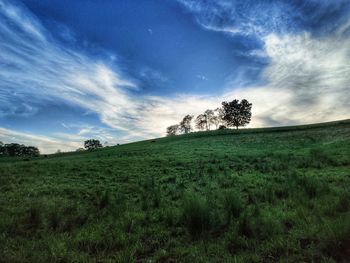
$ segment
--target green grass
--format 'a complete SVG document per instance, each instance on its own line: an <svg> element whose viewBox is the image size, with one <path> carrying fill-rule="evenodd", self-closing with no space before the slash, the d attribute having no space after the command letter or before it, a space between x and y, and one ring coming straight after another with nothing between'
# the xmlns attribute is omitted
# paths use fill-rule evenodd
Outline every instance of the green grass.
<svg viewBox="0 0 350 263"><path fill-rule="evenodd" d="M14 158L0 158L0 262L220 262L346 262L350 257L350 120L323 124L261 129L224 130L196 133L122 145L89 152L72 153L44 156L30 159Z"/></svg>

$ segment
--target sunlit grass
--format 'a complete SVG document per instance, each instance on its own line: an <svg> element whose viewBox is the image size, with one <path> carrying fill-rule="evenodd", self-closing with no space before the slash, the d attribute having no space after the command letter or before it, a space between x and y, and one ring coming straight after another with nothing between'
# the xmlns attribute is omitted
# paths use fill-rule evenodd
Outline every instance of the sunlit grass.
<svg viewBox="0 0 350 263"><path fill-rule="evenodd" d="M146 141L89 152L54 155L27 160L17 159L0 159L0 261L9 262L73 262L101 261L106 262L130 262L151 260L162 262L186 261L201 262L336 262L346 259L350 233L350 179L349 175L350 153L350 122L346 122L317 126L261 130L200 132L188 135L158 139L154 142Z"/></svg>

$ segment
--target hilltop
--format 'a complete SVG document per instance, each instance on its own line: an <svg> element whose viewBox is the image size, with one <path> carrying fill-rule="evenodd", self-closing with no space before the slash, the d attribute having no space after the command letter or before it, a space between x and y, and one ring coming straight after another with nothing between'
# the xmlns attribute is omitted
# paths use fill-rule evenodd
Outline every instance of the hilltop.
<svg viewBox="0 0 350 263"><path fill-rule="evenodd" d="M51 155L34 158L0 158L0 258L6 262L19 262L25 260L31 262L70 261L87 262L91 261L130 262L138 261L165 262L287 262L315 261L334 262L345 262L350 255L350 173L350 120L328 123L287 127L199 132L144 141L91 151Z"/></svg>

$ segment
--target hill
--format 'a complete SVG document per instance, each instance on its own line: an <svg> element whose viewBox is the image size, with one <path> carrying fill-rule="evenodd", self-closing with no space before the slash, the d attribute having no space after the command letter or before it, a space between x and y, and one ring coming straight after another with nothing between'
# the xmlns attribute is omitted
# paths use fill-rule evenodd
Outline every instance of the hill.
<svg viewBox="0 0 350 263"><path fill-rule="evenodd" d="M350 120L322 124L262 129L228 130L204 132L132 143L89 152L70 153L30 159L6 158L0 160L0 261L7 262L136 262L345 262L350 256Z"/></svg>

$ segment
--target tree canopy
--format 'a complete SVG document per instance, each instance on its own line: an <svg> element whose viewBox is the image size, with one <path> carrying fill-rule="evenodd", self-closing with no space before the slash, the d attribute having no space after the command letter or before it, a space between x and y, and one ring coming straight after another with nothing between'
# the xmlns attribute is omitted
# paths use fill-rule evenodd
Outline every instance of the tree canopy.
<svg viewBox="0 0 350 263"><path fill-rule="evenodd" d="M0 143L0 156L9 156L13 157L18 156L32 156L30 157L39 156L40 154L40 152L38 148L31 146L27 146L16 143L4 144L1 141Z"/></svg>
<svg viewBox="0 0 350 263"><path fill-rule="evenodd" d="M84 148L88 150L91 150L101 148L103 147L99 140L93 139L89 139L84 142Z"/></svg>
<svg viewBox="0 0 350 263"><path fill-rule="evenodd" d="M180 131L186 134L192 131L192 127L191 123L194 116L192 115L186 115L180 123L179 125L180 129Z"/></svg>
<svg viewBox="0 0 350 263"><path fill-rule="evenodd" d="M179 131L179 125L177 124L173 125L172 125L168 127L167 128L167 136L170 136L177 135Z"/></svg>
<svg viewBox="0 0 350 263"><path fill-rule="evenodd" d="M243 99L240 103L239 100L236 99L230 102L222 102L223 110L224 114L223 119L226 122L227 126L232 126L236 127L237 130L239 128L237 127L248 125L251 120L251 115L252 104L250 103L245 99Z"/></svg>
<svg viewBox="0 0 350 263"><path fill-rule="evenodd" d="M204 130L207 126L207 119L205 115L204 114L200 114L200 116L199 114L195 120L195 127L200 130Z"/></svg>
<svg viewBox="0 0 350 263"><path fill-rule="evenodd" d="M224 129L227 127L236 127L237 130L239 126L244 126L250 123L252 114L251 112L252 106L245 98L241 102L236 99L230 102L222 102L222 107L219 107L214 110L208 109L201 114L196 117L194 122L196 130L211 130L212 125L214 125L216 129ZM173 135L177 135L178 133L182 133L186 134L192 131L191 123L194 116L192 115L186 115L179 124L173 125L167 127L167 136Z"/></svg>

